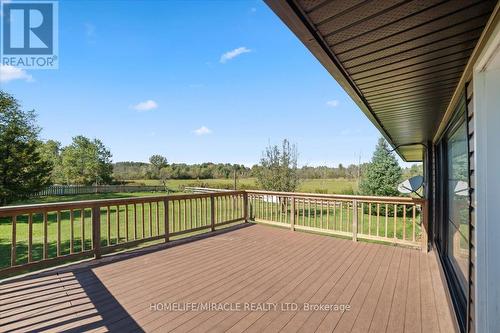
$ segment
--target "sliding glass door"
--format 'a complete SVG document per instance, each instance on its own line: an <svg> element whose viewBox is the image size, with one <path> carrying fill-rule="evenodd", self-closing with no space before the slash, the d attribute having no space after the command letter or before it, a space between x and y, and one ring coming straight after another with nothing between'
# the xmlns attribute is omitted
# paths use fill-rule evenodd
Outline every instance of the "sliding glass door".
<svg viewBox="0 0 500 333"><path fill-rule="evenodd" d="M468 132L465 108L465 96L455 111L455 117L450 123L445 133L436 148L436 224L434 228L436 235L436 242L450 288L451 294L461 327L465 328L469 287L469 267L470 241L469 237L470 219L469 210L470 206L469 187L469 165Z"/></svg>

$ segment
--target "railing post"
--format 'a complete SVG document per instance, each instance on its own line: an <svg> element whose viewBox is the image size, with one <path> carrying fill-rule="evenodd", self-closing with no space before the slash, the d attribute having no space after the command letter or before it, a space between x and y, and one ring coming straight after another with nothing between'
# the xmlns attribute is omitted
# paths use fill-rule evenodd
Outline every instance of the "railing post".
<svg viewBox="0 0 500 333"><path fill-rule="evenodd" d="M99 259L101 256L101 246L100 242L101 238L100 217L100 208L99 206L95 206L93 207L92 208L92 242L94 254L94 259Z"/></svg>
<svg viewBox="0 0 500 333"><path fill-rule="evenodd" d="M211 231L215 231L215 203L214 196L215 195L211 194L210 199L211 210L210 212L211 230Z"/></svg>
<svg viewBox="0 0 500 333"><path fill-rule="evenodd" d="M169 242L170 231L169 228L169 201L170 200L166 199L164 201L164 222L165 238L165 242Z"/></svg>
<svg viewBox="0 0 500 333"><path fill-rule="evenodd" d="M247 192L244 192L243 195L243 201L244 209L243 207L244 218L244 222L247 223L248 221L248 196Z"/></svg>
<svg viewBox="0 0 500 333"><path fill-rule="evenodd" d="M352 240L356 242L357 241L358 223L358 213L357 200L353 200L352 205L353 203L353 216L352 235Z"/></svg>
<svg viewBox="0 0 500 333"><path fill-rule="evenodd" d="M295 198L293 197L291 197L291 210L290 225L291 231L295 231Z"/></svg>
<svg viewBox="0 0 500 333"><path fill-rule="evenodd" d="M423 253L427 253L428 251L428 202L426 199L421 206L422 212L422 217L421 238L421 249Z"/></svg>

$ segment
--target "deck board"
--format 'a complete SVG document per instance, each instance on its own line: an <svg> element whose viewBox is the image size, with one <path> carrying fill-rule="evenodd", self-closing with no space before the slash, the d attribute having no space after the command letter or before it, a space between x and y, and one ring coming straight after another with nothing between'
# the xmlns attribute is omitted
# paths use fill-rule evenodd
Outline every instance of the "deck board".
<svg viewBox="0 0 500 333"><path fill-rule="evenodd" d="M397 332L451 332L455 329L449 307L444 299L446 292L440 276L439 267L433 254L423 254L416 250L297 232L259 225L253 225L180 245L132 255L118 255L94 262L61 268L0 284L0 332L54 331L77 332L87 331L154 332L332 332ZM208 303L239 305L239 311L152 311L150 305L159 303L197 304ZM301 307L305 304L350 304L350 311L306 311ZM275 304L278 310L249 310L243 307L247 304ZM285 309L280 307L289 302L298 305L299 309Z"/></svg>

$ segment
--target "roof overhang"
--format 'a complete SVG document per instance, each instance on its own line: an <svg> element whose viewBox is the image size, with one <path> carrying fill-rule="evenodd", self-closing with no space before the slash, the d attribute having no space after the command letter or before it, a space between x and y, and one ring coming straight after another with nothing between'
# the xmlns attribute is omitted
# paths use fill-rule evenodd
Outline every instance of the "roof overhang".
<svg viewBox="0 0 500 333"><path fill-rule="evenodd" d="M407 161L421 161L425 147L432 140L456 90L468 61L497 2L489 0L484 1L400 0L370 1L355 0L351 1L319 0L265 0L271 8L298 37L344 89L403 159Z"/></svg>

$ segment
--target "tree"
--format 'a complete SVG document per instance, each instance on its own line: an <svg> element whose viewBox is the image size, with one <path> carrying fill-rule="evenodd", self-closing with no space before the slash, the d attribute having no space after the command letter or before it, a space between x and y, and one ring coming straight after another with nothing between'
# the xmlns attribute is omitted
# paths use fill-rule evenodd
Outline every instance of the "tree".
<svg viewBox="0 0 500 333"><path fill-rule="evenodd" d="M72 144L62 149L61 157L63 173L66 183L71 184L81 184L85 185L100 184L109 184L112 180L112 175L113 167L111 161L111 153L100 140L96 139L91 140L83 136L77 136L73 138Z"/></svg>
<svg viewBox="0 0 500 333"><path fill-rule="evenodd" d="M297 161L298 155L296 145L291 145L287 139L284 139L282 143L281 148L277 145L272 146L270 145L264 150L260 163L260 168L257 169L257 181L262 188L266 190L290 192L295 191L299 183L299 179L297 169Z"/></svg>
<svg viewBox="0 0 500 333"><path fill-rule="evenodd" d="M46 142L42 142L39 149L41 155L43 159L50 163L52 169L51 174L51 182L57 184L63 183L64 181L62 166L61 155L61 143L57 141L53 140L47 140Z"/></svg>
<svg viewBox="0 0 500 333"><path fill-rule="evenodd" d="M166 157L165 157L161 155L152 155L149 159L150 164L158 171L167 166L168 165Z"/></svg>
<svg viewBox="0 0 500 333"><path fill-rule="evenodd" d="M4 205L12 201L28 197L30 194L38 192L50 184L51 164L41 157L40 150L41 142L38 137L40 129L36 124L36 116L34 111L23 111L14 97L0 90L0 203Z"/></svg>
<svg viewBox="0 0 500 333"><path fill-rule="evenodd" d="M154 175L155 178L160 179L161 179L163 185L166 186L166 181L168 178L169 173L165 170L162 169L165 169L168 165L167 158L161 155L152 155L149 160L150 163L152 167Z"/></svg>
<svg viewBox="0 0 500 333"><path fill-rule="evenodd" d="M361 181L360 187L361 193L366 195L389 196L396 196L400 194L397 190L397 186L401 179L402 175L402 170L393 152L389 150L388 144L384 138L380 138L377 145L371 161L367 166Z"/></svg>

